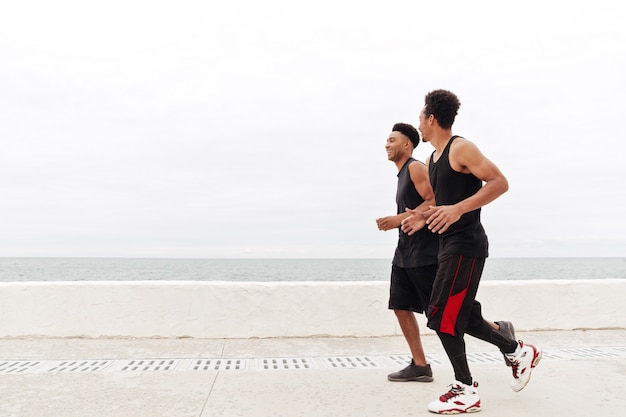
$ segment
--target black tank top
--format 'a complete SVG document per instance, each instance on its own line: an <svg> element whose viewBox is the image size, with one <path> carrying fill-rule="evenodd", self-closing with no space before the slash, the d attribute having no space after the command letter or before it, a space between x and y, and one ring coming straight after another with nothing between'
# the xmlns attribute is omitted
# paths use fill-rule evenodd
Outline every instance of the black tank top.
<svg viewBox="0 0 626 417"><path fill-rule="evenodd" d="M394 265L404 268L411 268L419 266L437 264L437 259L439 238L425 227L411 236L399 230L399 238L395 253L393 260ZM409 158L398 173L398 181L396 199L398 214L404 213L407 207L413 209L425 201L417 191L410 177L409 166L415 159Z"/></svg>
<svg viewBox="0 0 626 417"><path fill-rule="evenodd" d="M456 171L450 166L449 155L451 145L458 136L453 136L444 149L439 159L435 163L433 151L429 165L429 179L435 194L435 199L438 206L455 204L473 195L482 188L482 180L471 174L467 174ZM466 213L455 223L451 225L447 231L441 235L440 255L451 254L458 254L475 257L488 257L488 242L486 234L480 220L481 209L479 209Z"/></svg>

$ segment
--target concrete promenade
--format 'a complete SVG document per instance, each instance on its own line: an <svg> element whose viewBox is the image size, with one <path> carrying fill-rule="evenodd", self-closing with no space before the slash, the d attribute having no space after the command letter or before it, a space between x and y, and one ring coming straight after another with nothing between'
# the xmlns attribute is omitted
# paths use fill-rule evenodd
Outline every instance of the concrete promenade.
<svg viewBox="0 0 626 417"><path fill-rule="evenodd" d="M401 336L219 339L193 338L0 338L0 417L94 417L99 416L140 417L274 417L427 416L426 404L446 391L453 378L451 368L435 335L422 336L435 379L433 383L393 383L386 380L387 374L403 367L409 359L405 342ZM534 372L530 384L519 394L509 389L510 372L499 353L490 345L467 337L470 366L479 387L483 409L480 416L588 417L593 416L623 416L626 412L626 329L606 329L602 330L570 330L520 331L517 338L544 348L544 358Z"/></svg>
<svg viewBox="0 0 626 417"><path fill-rule="evenodd" d="M225 283L221 282L115 282L0 283L0 417L275 417L428 416L427 404L445 392L454 375L437 337L425 325L424 315L418 315L427 356L434 370L434 383L388 383L386 375L404 367L411 358L393 314L387 308L388 282ZM497 349L467 336L468 359L481 396L483 416L581 417L626 415L626 302L626 279L597 280L515 281L484 281L478 294L485 318L513 320L519 340L542 347L545 353L528 387L518 394L509 389L510 372Z"/></svg>

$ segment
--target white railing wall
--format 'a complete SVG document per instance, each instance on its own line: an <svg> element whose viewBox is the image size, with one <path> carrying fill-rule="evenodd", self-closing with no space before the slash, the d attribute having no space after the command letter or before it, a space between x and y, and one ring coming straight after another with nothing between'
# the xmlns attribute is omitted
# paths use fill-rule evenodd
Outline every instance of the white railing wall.
<svg viewBox="0 0 626 417"><path fill-rule="evenodd" d="M44 282L0 283L0 337L157 337L244 338L334 336L341 337L401 335L392 311L387 310L388 282L208 282L174 281L134 281L130 282ZM483 314L489 320L511 320L519 331L530 330L626 328L626 279L607 279L603 280L571 280L483 281L477 297L483 307ZM423 315L418 317L423 333L428 333Z"/></svg>

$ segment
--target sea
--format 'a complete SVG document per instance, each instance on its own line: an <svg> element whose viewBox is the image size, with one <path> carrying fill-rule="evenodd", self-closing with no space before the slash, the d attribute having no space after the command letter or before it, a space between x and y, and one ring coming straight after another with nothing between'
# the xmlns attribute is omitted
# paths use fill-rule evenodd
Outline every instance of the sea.
<svg viewBox="0 0 626 417"><path fill-rule="evenodd" d="M391 259L200 259L158 258L45 258L5 257L0 259L0 282L76 281L206 281L261 282L344 281L389 281L391 266ZM488 258L482 276L482 280L530 280L626 278L626 258Z"/></svg>

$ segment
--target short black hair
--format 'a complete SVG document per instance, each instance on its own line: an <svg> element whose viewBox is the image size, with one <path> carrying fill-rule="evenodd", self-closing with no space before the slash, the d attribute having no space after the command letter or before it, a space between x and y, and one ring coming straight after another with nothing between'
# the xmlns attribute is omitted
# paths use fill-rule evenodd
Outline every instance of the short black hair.
<svg viewBox="0 0 626 417"><path fill-rule="evenodd" d="M424 111L426 117L430 116L431 113L437 119L439 126L445 129L450 129L453 124L459 108L461 104L457 96L448 90L439 89L430 92L426 95Z"/></svg>
<svg viewBox="0 0 626 417"><path fill-rule="evenodd" d="M418 145L420 140L419 133L416 128L409 124L403 123L397 123L393 125L392 131L397 131L403 134L408 137L412 144L415 149Z"/></svg>

